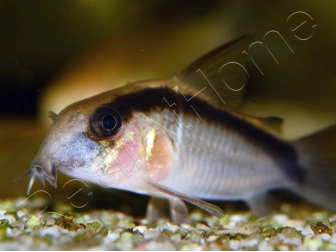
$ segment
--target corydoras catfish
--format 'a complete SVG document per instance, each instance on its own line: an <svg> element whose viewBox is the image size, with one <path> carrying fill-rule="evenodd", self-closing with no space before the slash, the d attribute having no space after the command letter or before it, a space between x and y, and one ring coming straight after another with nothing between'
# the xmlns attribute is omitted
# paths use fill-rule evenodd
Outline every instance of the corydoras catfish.
<svg viewBox="0 0 336 252"><path fill-rule="evenodd" d="M247 36L243 36L214 50L197 60L182 71L166 79L157 79L135 82L72 104L58 114L49 112L53 122L27 174L31 176L28 193L36 177L56 186L56 171L59 170L69 176L105 186L152 196L148 208L147 217L152 220L158 213L160 202L166 198L169 202L171 215L174 222L179 223L186 221L187 209L183 201L189 202L220 218L225 214L220 208L203 200L243 200L259 215L266 214L269 207L267 192L272 189L288 189L328 209L336 210L336 199L334 195L336 184L336 125L304 138L290 142L282 140L279 133L282 120L274 117L258 118L234 112L233 108L239 104L246 88L248 76L244 63L233 61L251 38Z"/></svg>

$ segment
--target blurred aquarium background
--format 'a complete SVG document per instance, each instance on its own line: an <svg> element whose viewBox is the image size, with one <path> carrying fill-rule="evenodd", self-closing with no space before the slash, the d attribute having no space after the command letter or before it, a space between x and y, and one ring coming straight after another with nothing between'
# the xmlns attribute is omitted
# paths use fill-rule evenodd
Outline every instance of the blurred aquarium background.
<svg viewBox="0 0 336 252"><path fill-rule="evenodd" d="M26 1L0 0L0 179L0 198L15 197L25 197L28 181L27 177L14 183L13 180L28 171L51 122L47 115L48 110L58 113L70 103L137 80L168 77L177 72L203 54L243 34L251 34L255 36L253 41L262 41L267 32L274 30L279 32L294 52L290 53L279 47L271 49L279 64L265 55L257 59L264 75L249 61L249 81L253 84L239 110L256 116L278 116L285 119L283 134L286 139L293 139L330 125L336 122L336 73L335 69L336 53L335 13L336 1L281 0L275 1L223 0L166 1L152 0L143 1L135 0L85 0L51 1L36 0ZM100 197L93 197L91 204L103 207L132 211L132 205L139 204L144 210L143 197L121 197L119 193L102 191L97 194L111 198L103 202ZM67 201L61 187L70 179L59 174L58 189L48 185L44 188L58 201ZM303 38L312 33L312 37L304 42L295 38L291 29L306 19L307 23L300 33ZM299 11L308 14L312 19L302 15L296 19L287 20L290 15ZM34 186L32 192L43 188L38 180Z"/></svg>

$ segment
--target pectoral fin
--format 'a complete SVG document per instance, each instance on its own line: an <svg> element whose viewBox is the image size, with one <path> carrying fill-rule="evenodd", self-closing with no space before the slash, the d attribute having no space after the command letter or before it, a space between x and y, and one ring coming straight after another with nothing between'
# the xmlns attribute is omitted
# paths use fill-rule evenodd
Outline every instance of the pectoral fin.
<svg viewBox="0 0 336 252"><path fill-rule="evenodd" d="M168 203L169 201L169 206L170 214L172 222L179 225L183 223L188 223L188 210L184 202L180 199L175 197L171 197L169 200L160 198L152 197L150 199L147 207L146 218L150 223L159 219L165 219L168 215Z"/></svg>
<svg viewBox="0 0 336 252"><path fill-rule="evenodd" d="M165 199L158 198L154 197L151 197L150 199L147 207L146 218L149 222L151 222L167 217L168 213L167 211L168 207L168 201Z"/></svg>
<svg viewBox="0 0 336 252"><path fill-rule="evenodd" d="M219 218L221 218L225 215L224 211L217 206L214 205L194 197L185 194L174 190L158 183L146 177L143 177L144 182L149 186L156 189L157 190L168 195L179 198L181 200L187 201L188 202L202 209Z"/></svg>
<svg viewBox="0 0 336 252"><path fill-rule="evenodd" d="M176 197L171 197L173 198L169 199L170 210L171 218L173 222L179 225L183 223L189 223L188 218L188 210L184 202L180 199Z"/></svg>

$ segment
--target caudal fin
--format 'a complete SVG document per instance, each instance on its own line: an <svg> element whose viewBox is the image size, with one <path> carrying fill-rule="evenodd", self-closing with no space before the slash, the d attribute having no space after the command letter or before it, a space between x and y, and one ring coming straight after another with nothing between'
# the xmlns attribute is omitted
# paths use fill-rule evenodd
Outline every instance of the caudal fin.
<svg viewBox="0 0 336 252"><path fill-rule="evenodd" d="M303 197L327 209L336 211L336 125L333 125L323 130L293 142L294 145L297 149L299 154L300 162L305 172L305 176L301 184L296 188L296 192Z"/></svg>

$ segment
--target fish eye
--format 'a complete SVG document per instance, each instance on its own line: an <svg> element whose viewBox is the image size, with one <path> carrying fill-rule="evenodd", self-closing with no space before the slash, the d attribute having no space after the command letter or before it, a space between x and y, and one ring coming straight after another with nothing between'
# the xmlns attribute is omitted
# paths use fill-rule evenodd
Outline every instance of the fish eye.
<svg viewBox="0 0 336 252"><path fill-rule="evenodd" d="M105 137L105 138L113 136L118 132L122 125L122 120L121 116L118 111L108 106L103 106L96 109L96 110L91 117L91 128L94 133L101 137Z"/></svg>
<svg viewBox="0 0 336 252"><path fill-rule="evenodd" d="M102 125L104 128L104 129L108 130L112 130L116 125L117 124L116 119L115 117L109 114L105 116L104 117L102 121Z"/></svg>

